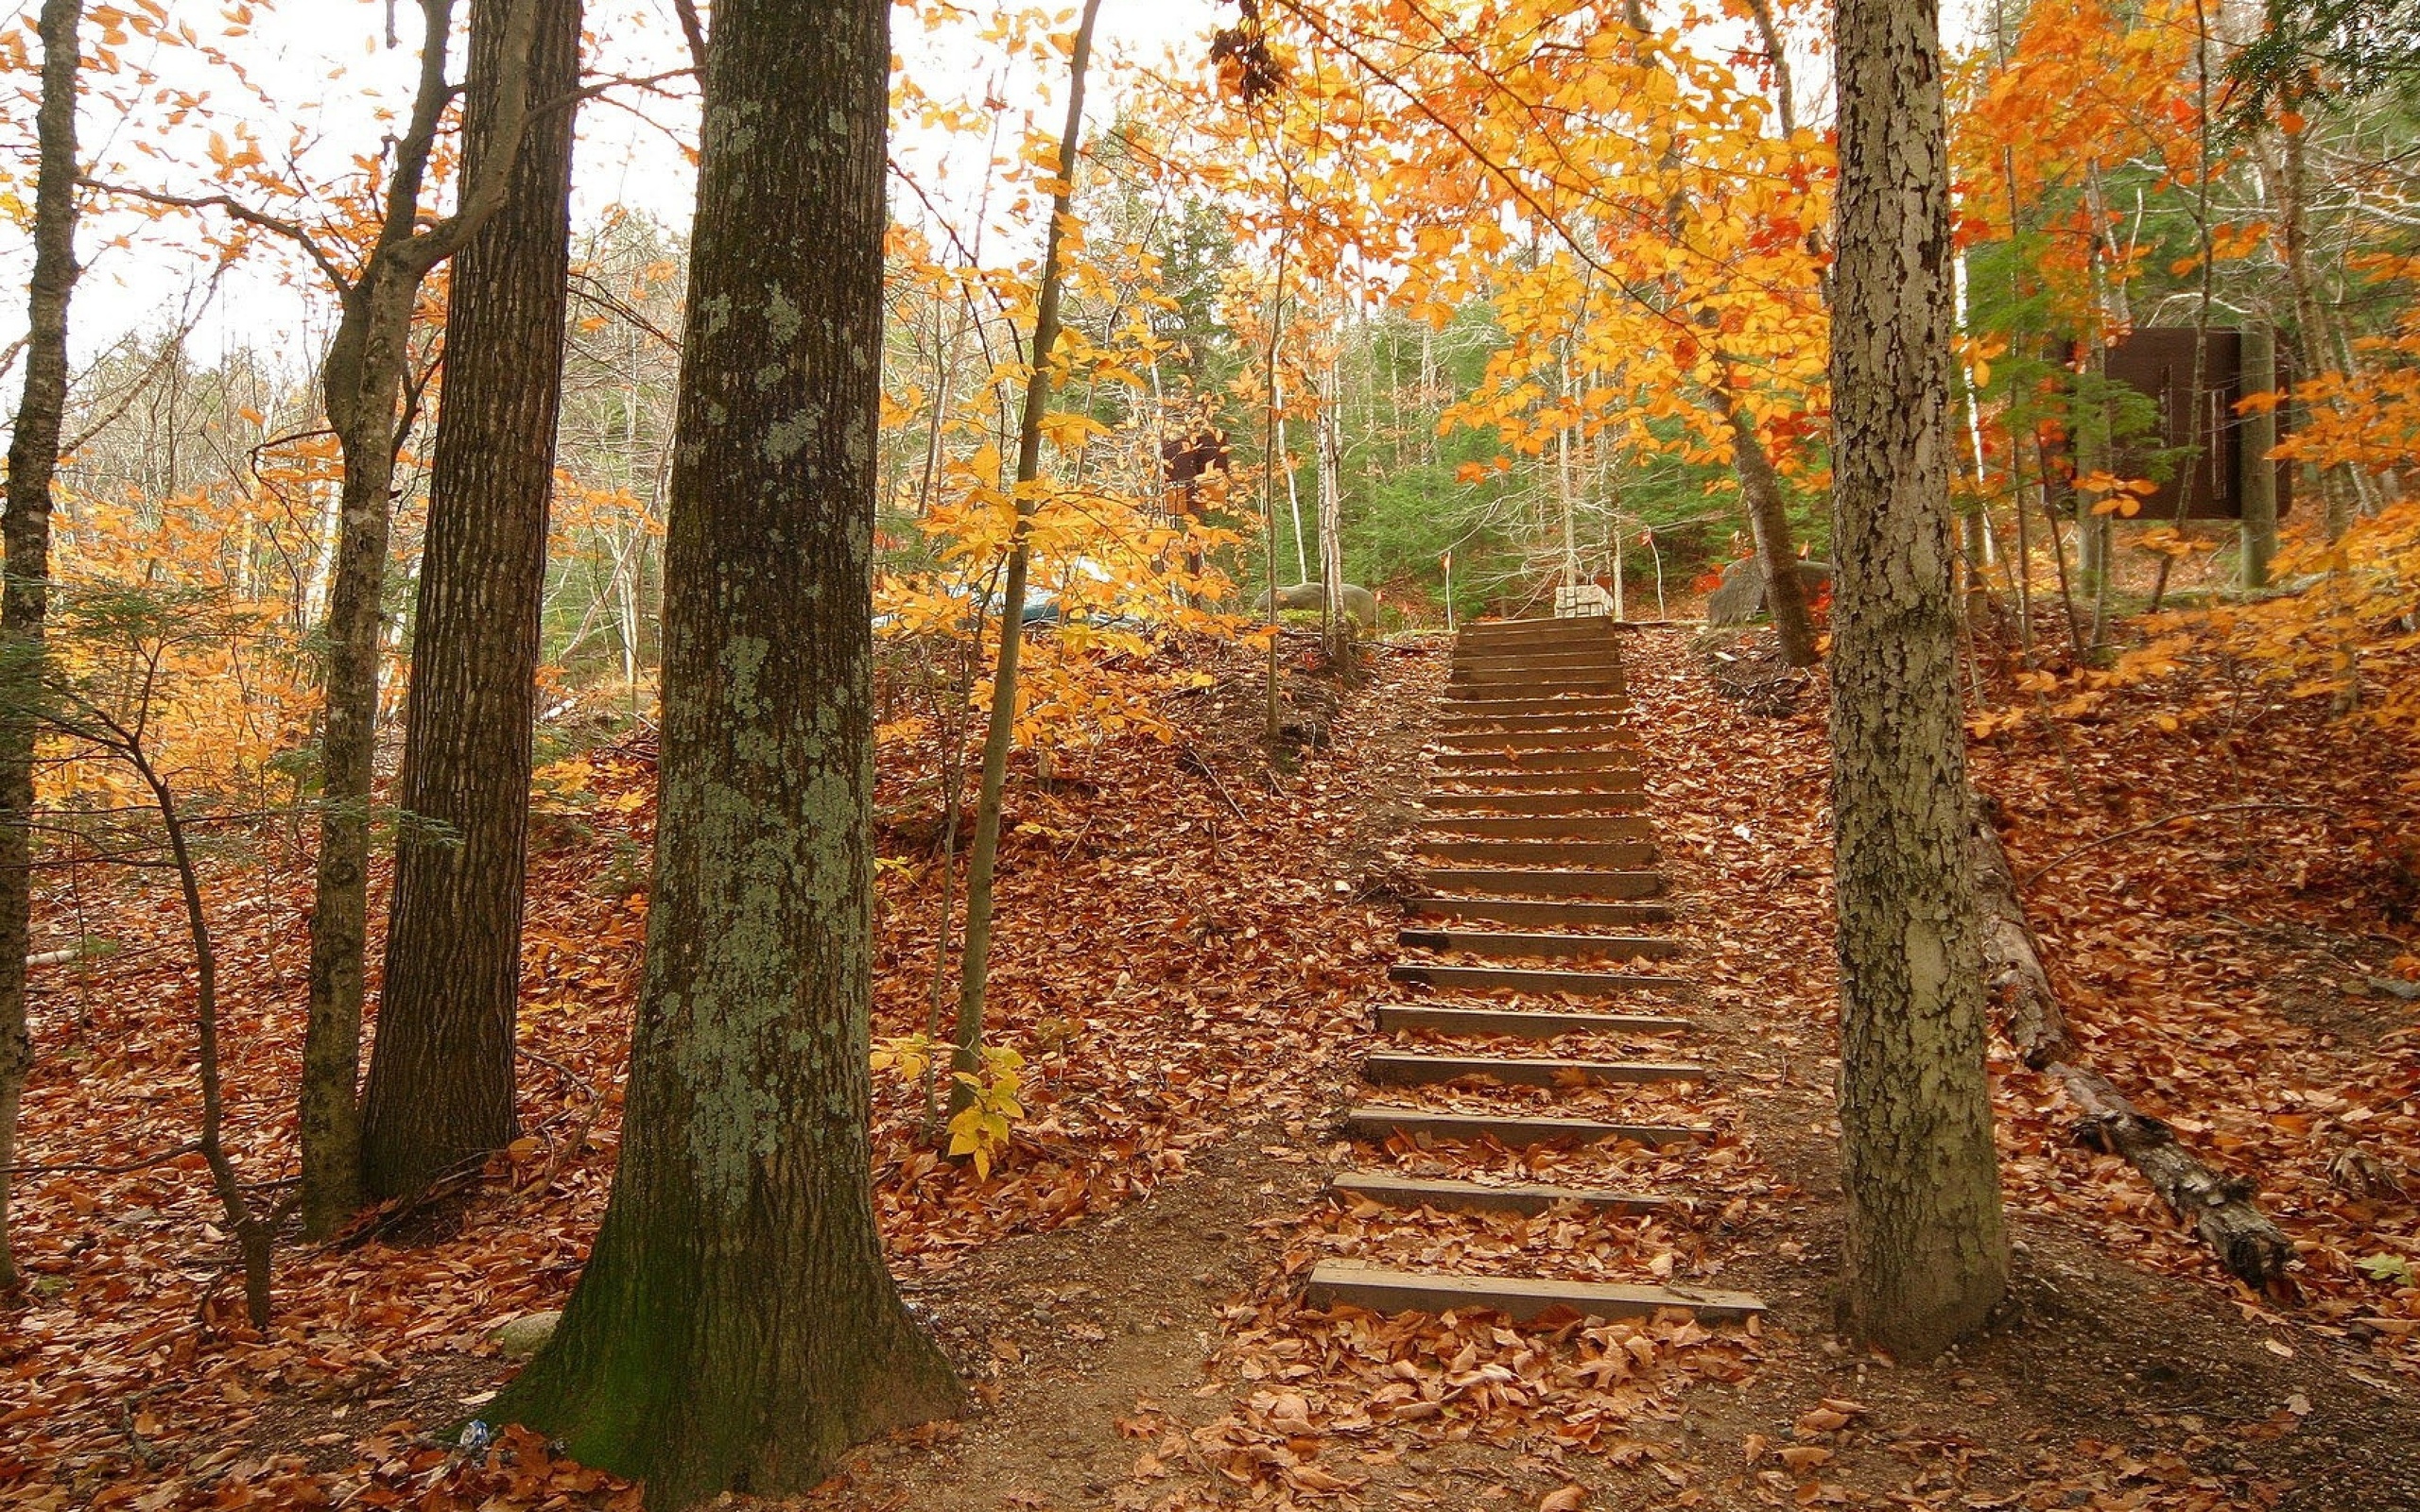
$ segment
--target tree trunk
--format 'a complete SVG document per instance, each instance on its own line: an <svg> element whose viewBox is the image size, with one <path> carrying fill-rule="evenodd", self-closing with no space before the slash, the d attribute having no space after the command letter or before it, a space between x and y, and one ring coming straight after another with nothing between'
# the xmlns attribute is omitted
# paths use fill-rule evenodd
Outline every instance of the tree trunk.
<svg viewBox="0 0 2420 1512"><path fill-rule="evenodd" d="M1308 582L1308 547L1300 497L1298 468L1291 462L1281 387L1272 387L1272 409L1280 465L1284 467L1297 567L1297 584ZM1271 385L1282 385L1282 380L1273 373Z"/></svg>
<svg viewBox="0 0 2420 1512"><path fill-rule="evenodd" d="M39 146L25 387L12 429L6 498L4 586L0 586L0 1297L13 1292L21 1280L9 1240L9 1206L18 1112L32 1060L27 1006L26 957L30 928L31 812L34 800L33 762L44 647L52 488L68 387L67 312L78 267L74 258L77 98L82 0L44 0L38 21L43 52L41 98L36 123Z"/></svg>
<svg viewBox="0 0 2420 1512"><path fill-rule="evenodd" d="M504 1147L514 1136L514 1030L539 634L564 334L574 110L563 106L536 118L522 144L505 207L465 247L451 280L445 383L437 435L407 696L395 874L377 1037L368 1075L361 1133L365 1180L372 1196L403 1195L458 1162ZM536 98L567 100L579 87L580 0L543 0L527 60L504 60L506 11L490 4L473 12L465 170L475 175L498 144L494 117L500 75L525 65Z"/></svg>
<svg viewBox="0 0 2420 1512"><path fill-rule="evenodd" d="M2067 490L2076 521L2076 585L2090 598L2092 628L2087 644L2096 647L2102 644L2107 613L2115 530L2111 515L2095 508L2101 501L2072 488ZM2091 397L2078 401L2070 417L2076 470L2083 475L2110 472L2115 464L2110 410L2104 395L2106 349L2094 337L2084 355L2084 386Z"/></svg>
<svg viewBox="0 0 2420 1512"><path fill-rule="evenodd" d="M1751 417L1739 400L1726 394L1718 397L1733 433L1736 467L1741 481L1743 500L1765 582L1765 603L1772 618L1786 664L1798 667L1813 666L1819 659L1807 598L1798 567L1780 484Z"/></svg>
<svg viewBox="0 0 2420 1512"><path fill-rule="evenodd" d="M811 1487L847 1447L888 1428L956 1410L961 1399L944 1360L915 1330L885 1268L869 1180L873 728L871 597L881 335L889 9L884 0L721 0L709 42L699 198L667 530L659 829L644 982L634 1032L622 1156L593 1254L552 1342L495 1403L494 1416L560 1436L579 1460L645 1481L651 1508L684 1508L728 1488L774 1498Z"/></svg>
<svg viewBox="0 0 2420 1512"><path fill-rule="evenodd" d="M2352 372L2351 362L2333 334L2331 316L2309 264L2308 169L2302 132L2281 134L2277 178L2281 226L2278 237L2295 314L2304 374L2314 378L2331 371ZM2340 538L2359 517L2361 497L2357 470L2342 463L2326 463L2319 467L2325 533L2330 541Z"/></svg>
<svg viewBox="0 0 2420 1512"><path fill-rule="evenodd" d="M380 607L390 522L395 416L406 370L409 314L415 290L374 269L346 300L345 326L356 328L349 348L342 329L329 368L326 401L342 455L338 536L326 613L320 628L325 709L320 765L321 811L311 932L309 999L299 1115L303 1172L302 1201L306 1235L325 1235L358 1205L359 1118L354 1099L359 1054L378 680Z"/></svg>
<svg viewBox="0 0 2420 1512"><path fill-rule="evenodd" d="M981 1070L980 1044L994 904L994 882L1007 761L1013 742L1023 617L1030 548L1027 526L1036 502L1031 492L1039 478L1042 434L1051 391L1050 361L1059 336L1063 236L1071 220L1086 72L1100 0L1085 0L1071 56L1069 102L1060 145L1059 188L1053 197L1038 290L1013 486L1017 522L1007 559L1002 593L1000 641L977 794L977 826L970 851L959 999L954 1035L953 1072L974 1075ZM955 1082L949 1106L953 1116L969 1105L972 1089Z"/></svg>
<svg viewBox="0 0 2420 1512"><path fill-rule="evenodd" d="M2007 1262L1984 1062L1984 1007L1967 820L1947 472L1950 294L1946 159L1936 0L1841 0L1836 35L1841 175L1833 353L1836 580L1832 703L1839 951L1842 975L1841 1106L1848 1215L1843 1314L1852 1331L1910 1359L1928 1358L1981 1323L2005 1291Z"/></svg>
<svg viewBox="0 0 2420 1512"><path fill-rule="evenodd" d="M1556 432L1556 501L1562 546L1558 586L1575 594L1582 580L1577 541L1578 487L1574 475L1572 456L1572 427L1576 421L1577 405L1571 405L1572 417L1558 424ZM1567 347L1558 359L1558 397L1569 406L1572 388L1571 368Z"/></svg>
<svg viewBox="0 0 2420 1512"><path fill-rule="evenodd" d="M1263 719L1265 747L1274 754L1280 732L1280 674L1278 627L1282 622L1278 595L1278 556L1273 490L1277 468L1287 466L1285 450L1279 355L1283 333L1288 243L1281 229L1270 303L1269 341L1266 355L1267 409L1264 431L1264 466L1261 490L1261 520L1264 539L1265 622L1269 633L1264 651Z"/></svg>
<svg viewBox="0 0 2420 1512"><path fill-rule="evenodd" d="M305 1235L325 1236L357 1205L360 1190L360 1118L354 1095L359 1061L384 590L402 395L408 371L410 326L420 282L503 202L510 153L493 158L465 180L461 210L427 232L418 232L419 196L442 113L452 95L444 67L454 0L420 0L424 22L422 63L410 125L395 146L379 238L358 278L341 288L341 317L321 376L324 404L343 458L337 545L320 640L324 719L320 757L320 819L309 964L309 1001L298 1115L302 1158L302 1204ZM517 68L502 78L496 114L500 141L517 143L528 105L526 76ZM504 57L527 58L537 0L512 0Z"/></svg>
<svg viewBox="0 0 2420 1512"><path fill-rule="evenodd" d="M2276 411L2264 407L2242 416L2237 430L2238 473L2242 481L2242 519L2240 527L2239 579L2242 590L2250 593L2269 586L2272 560L2278 547L2276 466L2267 455L2278 443ZM2242 370L2240 388L2246 395L2272 392L2277 387L2275 334L2273 327L2256 320L2244 328L2241 338Z"/></svg>
<svg viewBox="0 0 2420 1512"><path fill-rule="evenodd" d="M1322 370L1318 387L1318 413L1315 435L1317 448L1318 525L1322 591L1322 628L1325 653L1332 672L1349 676L1353 663L1352 648L1358 627L1342 600L1344 578L1341 539L1341 385L1334 357Z"/></svg>

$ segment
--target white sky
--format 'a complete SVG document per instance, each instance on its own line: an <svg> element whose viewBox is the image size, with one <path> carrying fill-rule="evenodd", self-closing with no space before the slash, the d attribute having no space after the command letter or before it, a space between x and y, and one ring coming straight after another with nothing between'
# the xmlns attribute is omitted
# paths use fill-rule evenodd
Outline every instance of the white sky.
<svg viewBox="0 0 2420 1512"><path fill-rule="evenodd" d="M372 152L407 108L419 57L419 8L407 0L395 5L399 47L385 46L387 0L254 0L251 34L222 43L272 100L267 106L192 56L139 43L125 55L174 83L213 90L206 111L159 145L197 155L211 129L251 125L272 158L297 122L311 132L304 166L333 178L354 154ZM618 203L684 230L694 209L694 179L682 147L695 137L696 102L683 80L663 95L622 90L583 105L575 162L575 228L593 225L601 212ZM176 321L210 270L180 228L121 215L89 221L79 242L87 266L70 316L79 364L132 330ZM265 253L225 274L194 339L203 352L244 345L311 358L331 318L323 289L299 261ZM592 73L641 77L686 66L687 53L669 0L590 0L585 20ZM1106 0L1100 27L1106 59L1155 58L1182 39L1203 34L1188 50L1200 58L1222 10L1210 0ZM894 43L922 85L937 96L979 95L1001 70L996 57L964 37L927 39L910 10L894 11ZM80 129L82 150L108 176L199 195L214 190L202 173L134 154L135 131L115 112L89 99ZM983 177L982 144L956 144L910 130L897 134L892 150L941 204L966 206ZM1042 82L1010 74L1001 92L1020 117L1003 134L1003 150L1013 152L1027 117L1038 112L1054 135L1058 117ZM30 253L21 232L0 244L0 287L22 287ZM1114 72L1099 70L1087 113L1095 122L1115 108ZM22 300L0 308L0 345L23 331ZM458 17L454 74L460 77L460 21ZM29 13L31 0L5 0L11 10Z"/></svg>
<svg viewBox="0 0 2420 1512"><path fill-rule="evenodd" d="M273 155L297 122L309 130L305 168L333 177L354 154L372 152L407 105L418 57L418 6L395 0L400 47L384 45L388 0L252 0L252 33L222 43L270 98L266 105L182 49L125 48L130 62L154 68L172 82L213 90L204 113L158 144L179 157L198 153L209 129L250 124ZM576 160L575 226L585 226L616 202L684 229L693 209L694 182L680 144L694 135L696 104L680 82L675 99L622 91L583 107ZM70 320L81 362L131 330L177 321L209 270L182 228L118 216L89 225L81 242L87 267ZM310 361L330 320L325 294L299 262L264 254L224 275L195 339L203 352L246 345ZM1105 0L1101 49L1111 67L1097 70L1089 115L1096 125L1117 108L1117 61L1158 62L1172 47L1184 66L1201 66L1210 28L1233 21L1234 6L1211 0ZM669 0L588 0L592 69L631 77L683 67L688 58ZM965 28L942 39L925 35L913 10L894 11L894 42L911 75L935 95L980 97L1001 72L997 53L972 41ZM81 140L103 173L192 193L210 192L206 177L190 167L135 154L135 129L97 102L87 102ZM894 135L893 154L944 206L970 207L985 173L981 146L905 129ZM1002 135L1010 152L1031 117L1056 134L1055 81L1012 72L998 90L1018 117ZM30 254L20 232L0 240L0 289L21 289ZM1992 0L1945 0L1952 38L1973 35L1970 19L1988 15ZM0 306L0 346L22 331L22 299ZM1802 95L1828 93L1821 59L1801 65ZM32 0L0 0L23 18Z"/></svg>

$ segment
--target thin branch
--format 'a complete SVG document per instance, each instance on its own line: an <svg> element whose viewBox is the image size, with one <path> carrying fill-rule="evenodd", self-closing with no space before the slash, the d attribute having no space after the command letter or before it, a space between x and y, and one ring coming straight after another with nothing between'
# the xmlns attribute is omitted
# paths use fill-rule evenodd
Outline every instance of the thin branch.
<svg viewBox="0 0 2420 1512"><path fill-rule="evenodd" d="M576 269L571 276L570 294L572 298L593 304L651 337L676 355L682 351L682 339L667 333L645 314L614 293L600 280L584 269Z"/></svg>
<svg viewBox="0 0 2420 1512"><path fill-rule="evenodd" d="M307 229L299 223L267 214L229 195L186 196L112 182L88 175L79 175L78 182L83 187L156 205L195 210L217 209L240 221L286 238L302 250L342 295L351 293L354 284Z"/></svg>
<svg viewBox="0 0 2420 1512"><path fill-rule="evenodd" d="M83 1173L104 1175L124 1175L168 1163L200 1150L199 1143L189 1143L174 1149L122 1164L92 1162L33 1163L13 1165L8 1168L10 1177L71 1173Z"/></svg>
<svg viewBox="0 0 2420 1512"><path fill-rule="evenodd" d="M123 417L162 374L184 360L184 344L216 297L217 286L231 264L222 261L212 274L199 302L168 339L163 341L158 354L119 397L114 406L92 421L83 431L60 448L62 455L76 455Z"/></svg>
<svg viewBox="0 0 2420 1512"><path fill-rule="evenodd" d="M2258 802L2235 804L2172 814L2149 822L2098 837L2067 851L2028 873L2022 882L2027 887L2067 861L2103 846L2153 831L2181 820L2202 818L2235 813L2290 811L2318 812L2340 823L2345 822L2342 815L2325 805L2301 802Z"/></svg>

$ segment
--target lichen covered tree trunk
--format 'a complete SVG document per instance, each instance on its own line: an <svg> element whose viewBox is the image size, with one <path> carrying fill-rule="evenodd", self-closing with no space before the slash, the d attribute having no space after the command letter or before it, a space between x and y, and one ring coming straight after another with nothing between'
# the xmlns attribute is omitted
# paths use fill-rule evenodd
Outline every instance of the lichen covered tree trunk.
<svg viewBox="0 0 2420 1512"><path fill-rule="evenodd" d="M1938 20L1934 0L1841 0L1836 34L1841 176L1833 356L1836 578L1832 665L1839 955L1842 971L1841 1106L1848 1215L1843 1314L1851 1330L1909 1358L1928 1358L1982 1322L2005 1291L2007 1261L1984 1063L1984 1000L1970 856L1948 490L1949 230Z"/></svg>
<svg viewBox="0 0 2420 1512"><path fill-rule="evenodd" d="M579 0L541 0L527 66L529 93L545 107L525 132L504 207L461 251L449 287L448 349L413 639L393 893L376 1042L368 1075L361 1133L366 1184L374 1197L406 1194L458 1161L505 1146L514 1136L514 1030L539 629L564 335L574 96L579 85ZM493 154L511 147L495 140L508 11L491 4L473 12L465 170L475 178Z"/></svg>
<svg viewBox="0 0 2420 1512"><path fill-rule="evenodd" d="M6 499L4 587L0 587L0 1297L15 1290L20 1279L9 1240L9 1178L21 1097L32 1062L27 1006L33 766L47 600L53 475L61 435L68 380L67 313L78 268L74 257L77 97L81 0L45 0L37 22L43 50L41 100L35 120L39 145L24 390L12 429Z"/></svg>
<svg viewBox="0 0 2420 1512"><path fill-rule="evenodd" d="M685 1507L727 1488L771 1496L806 1489L847 1447L890 1427L954 1411L960 1398L944 1360L909 1319L885 1267L870 1193L868 1023L871 993L873 720L870 617L880 346L888 34L886 0L722 0L709 44L700 177L668 517L658 844L619 1166L594 1252L551 1344L495 1403L494 1415L558 1435L579 1459L647 1482L650 1506Z"/></svg>

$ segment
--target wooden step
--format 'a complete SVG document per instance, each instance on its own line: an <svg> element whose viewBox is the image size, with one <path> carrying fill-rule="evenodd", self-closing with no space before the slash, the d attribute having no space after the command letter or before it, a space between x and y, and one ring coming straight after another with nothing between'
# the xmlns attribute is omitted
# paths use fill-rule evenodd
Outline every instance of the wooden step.
<svg viewBox="0 0 2420 1512"><path fill-rule="evenodd" d="M1420 822L1423 833L1453 833L1506 839L1582 839L1650 841L1654 833L1654 821L1637 815L1552 815L1450 814L1426 817Z"/></svg>
<svg viewBox="0 0 2420 1512"><path fill-rule="evenodd" d="M1512 730L1487 732L1443 731L1432 737L1432 745L1453 751L1493 750L1535 751L1591 748L1616 748L1636 752L1642 745L1635 731L1615 729L1592 730Z"/></svg>
<svg viewBox="0 0 2420 1512"><path fill-rule="evenodd" d="M1622 735L1636 740L1635 730L1627 714L1605 712L1589 712L1577 714L1513 714L1491 716L1441 716L1434 729L1437 740L1465 742L1481 738L1492 740L1548 733L1599 733Z"/></svg>
<svg viewBox="0 0 2420 1512"><path fill-rule="evenodd" d="M1668 959L1684 954L1686 948L1681 941L1658 936L1443 929L1407 926L1398 934L1398 943L1407 949L1476 954L1500 958L1552 958Z"/></svg>
<svg viewBox="0 0 2420 1512"><path fill-rule="evenodd" d="M1563 654L1552 651L1512 651L1501 654L1458 652L1451 665L1451 678L1456 680L1487 682L1535 679L1574 680L1604 678L1619 683L1625 676L1618 659L1610 648L1583 648Z"/></svg>
<svg viewBox="0 0 2420 1512"><path fill-rule="evenodd" d="M1613 902L1440 897L1413 897L1403 901L1406 914L1423 918L1448 918L1514 925L1555 926L1576 929L1611 928L1669 922L1675 911L1664 903Z"/></svg>
<svg viewBox="0 0 2420 1512"><path fill-rule="evenodd" d="M1610 627L1576 621L1486 624L1463 627L1454 639L1455 649L1497 649L1514 647L1588 645L1615 646L1619 644Z"/></svg>
<svg viewBox="0 0 2420 1512"><path fill-rule="evenodd" d="M1608 615L1554 615L1538 614L1505 618L1484 618L1464 623L1459 632L1461 636L1583 630L1610 634L1615 622Z"/></svg>
<svg viewBox="0 0 2420 1512"><path fill-rule="evenodd" d="M1423 833L1415 842L1421 857L1464 864L1519 867L1590 868L1621 870L1638 869L1654 865L1658 852L1652 841L1613 840L1445 839Z"/></svg>
<svg viewBox="0 0 2420 1512"><path fill-rule="evenodd" d="M1440 752L1430 757L1439 772L1458 774L1479 771L1579 773L1642 770L1636 751L1545 750L1524 751Z"/></svg>
<svg viewBox="0 0 2420 1512"><path fill-rule="evenodd" d="M1621 718L1631 713L1633 706L1628 697L1599 695L1582 695L1564 697L1459 697L1448 696L1439 706L1439 718L1446 723L1490 721L1512 718Z"/></svg>
<svg viewBox="0 0 2420 1512"><path fill-rule="evenodd" d="M1764 1313L1766 1304L1752 1295L1674 1285L1626 1285L1514 1277L1468 1277L1401 1271L1334 1259L1315 1264L1306 1284L1305 1304L1321 1310L1345 1304L1380 1314L1417 1312L1438 1314L1487 1308L1519 1323L1562 1308L1579 1315L1611 1319L1651 1316L1666 1309L1686 1311L1702 1321L1739 1321Z"/></svg>
<svg viewBox="0 0 2420 1512"><path fill-rule="evenodd" d="M1704 1080L1704 1068L1689 1063L1637 1062L1563 1058L1440 1055L1379 1050L1365 1057L1362 1079L1375 1086L1414 1086L1450 1082L1465 1077L1487 1077L1506 1085L1551 1087L1569 1085L1620 1085Z"/></svg>
<svg viewBox="0 0 2420 1512"><path fill-rule="evenodd" d="M1607 996L1636 992L1657 992L1691 998L1699 991L1696 984L1685 978L1660 973L1571 971L1487 966L1462 966L1400 961L1388 969L1388 980L1400 985L1425 985L1441 990L1466 991L1510 990L1527 993L1578 996Z"/></svg>
<svg viewBox="0 0 2420 1512"><path fill-rule="evenodd" d="M1609 644L1601 646L1515 648L1478 650L1459 648L1451 662L1455 673L1515 670L1549 673L1605 671L1618 675L1621 669L1616 650Z"/></svg>
<svg viewBox="0 0 2420 1512"><path fill-rule="evenodd" d="M1374 1025L1382 1033L1421 1031L1543 1039L1576 1033L1654 1035L1684 1032L1695 1027L1690 1020L1654 1016L1570 1010L1533 1009L1434 1004L1392 1004L1375 1005L1373 1012Z"/></svg>
<svg viewBox="0 0 2420 1512"><path fill-rule="evenodd" d="M1413 1177L1385 1172L1340 1172L1330 1179L1331 1193L1392 1207L1428 1207L1444 1211L1539 1214L1565 1203L1600 1212L1650 1212L1668 1205L1668 1199L1657 1195L1588 1190L1540 1184L1496 1186L1441 1177Z"/></svg>
<svg viewBox="0 0 2420 1512"><path fill-rule="evenodd" d="M1423 807L1433 816L1484 815L1488 814L1550 816L1613 812L1633 814L1648 805L1644 792L1634 789L1611 792L1500 792L1441 790L1432 792L1423 799Z"/></svg>
<svg viewBox="0 0 2420 1512"><path fill-rule="evenodd" d="M1626 681L1619 672L1600 669L1596 671L1505 667L1458 669L1449 677L1448 691L1469 697L1495 700L1543 697L1572 694L1619 695L1626 692Z"/></svg>
<svg viewBox="0 0 2420 1512"><path fill-rule="evenodd" d="M1712 1132L1705 1128L1682 1125L1625 1125L1565 1117L1465 1113L1372 1104L1355 1105L1345 1113L1341 1130L1346 1137L1379 1142L1396 1134L1451 1141L1493 1140L1510 1149L1563 1141L1592 1143L1621 1140L1654 1147L1700 1140Z"/></svg>
<svg viewBox="0 0 2420 1512"><path fill-rule="evenodd" d="M1630 709L1544 709L1533 713L1439 713L1438 729L1458 733L1476 733L1480 730L1622 730L1629 728Z"/></svg>
<svg viewBox="0 0 2420 1512"><path fill-rule="evenodd" d="M1429 758L1439 771L1501 770L1561 771L1634 770L1641 766L1640 750L1634 745L1618 749L1574 749L1511 747L1490 747L1474 750L1443 749L1430 751Z"/></svg>
<svg viewBox="0 0 2420 1512"><path fill-rule="evenodd" d="M1538 897L1626 900L1662 896L1668 889L1668 881L1661 871L1569 871L1480 868L1427 868L1422 874L1426 886L1435 890L1474 892L1495 897Z"/></svg>
<svg viewBox="0 0 2420 1512"><path fill-rule="evenodd" d="M1514 794L1539 792L1565 795L1633 795L1645 793L1643 773L1634 767L1597 771L1442 771L1436 774L1436 782L1445 785L1437 796L1465 799L1475 793Z"/></svg>

